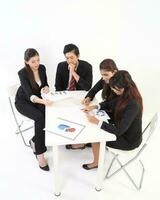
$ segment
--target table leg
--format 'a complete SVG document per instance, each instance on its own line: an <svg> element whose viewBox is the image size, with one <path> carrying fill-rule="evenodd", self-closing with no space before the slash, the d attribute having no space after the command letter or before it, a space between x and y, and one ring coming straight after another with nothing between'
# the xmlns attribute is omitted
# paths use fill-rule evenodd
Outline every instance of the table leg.
<svg viewBox="0 0 160 200"><path fill-rule="evenodd" d="M58 146L53 146L53 164L54 172L53 170L54 176L54 183L55 193L54 191L55 196L60 196L61 192L60 193L59 182L59 166L58 151Z"/></svg>
<svg viewBox="0 0 160 200"><path fill-rule="evenodd" d="M100 142L99 158L98 165L97 173L96 188L95 186L96 191L101 191L102 187L102 185L104 177L103 173L104 171L104 166L105 154L105 150L106 142Z"/></svg>

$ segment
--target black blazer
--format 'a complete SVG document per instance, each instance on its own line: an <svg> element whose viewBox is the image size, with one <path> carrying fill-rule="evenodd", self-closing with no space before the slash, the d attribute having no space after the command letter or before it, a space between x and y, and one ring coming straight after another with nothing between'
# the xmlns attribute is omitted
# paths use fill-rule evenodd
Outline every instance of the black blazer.
<svg viewBox="0 0 160 200"><path fill-rule="evenodd" d="M79 60L79 64L76 72L80 77L79 81L75 83L76 87L76 90L84 90L88 91L91 88L92 84L93 75L92 74L92 67L89 63L85 61ZM57 67L56 77L55 81L55 85L56 91L62 91L67 89L68 84L69 80L69 75L68 64L65 60L64 62L59 63Z"/></svg>
<svg viewBox="0 0 160 200"><path fill-rule="evenodd" d="M105 80L101 79L94 85L95 86L91 89L90 90L85 97L85 98L88 97L92 100L93 100L93 99L98 92L103 89L104 81Z"/></svg>
<svg viewBox="0 0 160 200"><path fill-rule="evenodd" d="M92 101L96 94L101 90L103 90L103 88L105 88L105 87L106 83L108 85L108 90L107 92L105 89L104 89L104 90L106 98L107 101L110 101L116 97L118 96L110 89L109 84L108 84L101 78L93 87L91 90L90 88L90 90L85 97L85 98L88 97L92 100L90 101Z"/></svg>
<svg viewBox="0 0 160 200"><path fill-rule="evenodd" d="M15 100L15 102L22 101L30 101L30 97L33 95L35 95L39 97L40 99L41 97L40 91L44 86L48 86L46 73L46 69L45 66L40 64L38 69L41 82L41 86L39 88L39 86L36 82L37 92L33 92L33 91L28 75L28 73L25 67L21 69L18 73L21 85L18 89L17 92Z"/></svg>
<svg viewBox="0 0 160 200"><path fill-rule="evenodd" d="M138 103L134 100L130 100L128 104L125 108L122 113L121 113L119 126L117 126L113 124L109 124L105 122L102 123L101 129L103 129L107 131L116 135L117 136L117 140L116 141L120 143L119 141L125 141L125 146L123 146L120 148L126 150L133 149L139 146L142 140L142 116L140 107ZM102 110L103 109L109 108L114 110L118 101L119 96L117 99L115 99L111 102L107 102L107 103L104 102L100 104Z"/></svg>

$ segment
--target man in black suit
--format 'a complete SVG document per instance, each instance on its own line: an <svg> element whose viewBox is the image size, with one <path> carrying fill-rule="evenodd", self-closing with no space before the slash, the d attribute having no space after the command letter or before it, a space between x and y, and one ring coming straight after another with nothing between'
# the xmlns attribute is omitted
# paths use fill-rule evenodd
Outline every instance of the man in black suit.
<svg viewBox="0 0 160 200"><path fill-rule="evenodd" d="M79 50L77 46L73 44L66 44L63 51L66 61L59 63L57 68L55 84L56 91L70 90L84 90L88 91L91 88L92 84L92 77L93 79L92 70L92 66L88 62L81 60L79 60L79 54L80 56ZM71 145L66 145L66 148L69 149L81 149L85 148L85 145L83 144L75 144Z"/></svg>
<svg viewBox="0 0 160 200"><path fill-rule="evenodd" d="M57 67L56 77L55 81L55 85L56 91L71 90L84 90L88 91L91 88L92 84L92 77L93 79L92 72L92 66L88 62L81 60L79 60L79 54L80 56L79 50L77 46L73 44L67 44L69 45L65 45L63 52L66 59L66 61L59 63Z"/></svg>

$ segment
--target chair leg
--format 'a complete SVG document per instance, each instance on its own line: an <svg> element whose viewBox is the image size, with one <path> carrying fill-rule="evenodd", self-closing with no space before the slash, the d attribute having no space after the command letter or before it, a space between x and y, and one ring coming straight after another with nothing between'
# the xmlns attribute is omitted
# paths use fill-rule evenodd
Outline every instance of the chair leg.
<svg viewBox="0 0 160 200"><path fill-rule="evenodd" d="M137 185L133 179L125 168L130 162L132 159L123 165L118 158L118 155L115 155L114 158L113 158L108 170L106 175L105 177L109 179L111 177L116 174L121 170L123 170L136 189L139 190L141 189L144 175L145 170L144 167L143 163L139 160L140 163L142 168L141 176L139 184ZM116 159L120 166L120 168L119 168L111 174L109 176L109 172L111 168L111 167L113 164L113 163Z"/></svg>
<svg viewBox="0 0 160 200"><path fill-rule="evenodd" d="M9 97L9 101L13 115L18 129L18 131L20 134L25 145L25 146L30 147L30 145L26 143L26 142L22 133L21 129L20 128L23 123L23 120L22 122L19 126L19 124L16 117L12 104L11 100Z"/></svg>
<svg viewBox="0 0 160 200"><path fill-rule="evenodd" d="M141 179L140 180L139 189L141 189L143 181L144 174L145 170L144 166L141 160L139 160L140 163L142 167Z"/></svg>
<svg viewBox="0 0 160 200"><path fill-rule="evenodd" d="M21 130L21 132L24 132L29 130L33 128L35 126L31 126L25 129ZM20 133L18 129L16 130L16 134L19 134Z"/></svg>
<svg viewBox="0 0 160 200"><path fill-rule="evenodd" d="M107 172L106 175L106 177L108 177L110 170L116 158L117 156L118 158L118 154L115 154L111 152L114 156L114 157L111 162Z"/></svg>
<svg viewBox="0 0 160 200"><path fill-rule="evenodd" d="M26 143L25 139L24 138L23 134L20 128L18 126L18 130L20 131L18 131L21 136L22 139L25 146L30 147L30 145Z"/></svg>
<svg viewBox="0 0 160 200"><path fill-rule="evenodd" d="M22 130L21 127L24 121L23 120L19 126L17 123L18 129L16 130L16 134L20 134L25 145L25 146L30 147L30 145L26 143L26 142L24 138L23 133L24 132L28 130L33 128L35 126L31 126L27 128Z"/></svg>

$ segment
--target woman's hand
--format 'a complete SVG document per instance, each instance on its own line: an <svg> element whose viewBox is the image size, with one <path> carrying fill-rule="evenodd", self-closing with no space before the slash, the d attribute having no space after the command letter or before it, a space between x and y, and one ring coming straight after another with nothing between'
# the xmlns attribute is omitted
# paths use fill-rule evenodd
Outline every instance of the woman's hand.
<svg viewBox="0 0 160 200"><path fill-rule="evenodd" d="M53 103L53 101L46 99L44 101L44 105L47 106L51 106Z"/></svg>
<svg viewBox="0 0 160 200"><path fill-rule="evenodd" d="M46 86L41 89L41 93L45 93L45 94L49 93L49 88L50 87Z"/></svg>
<svg viewBox="0 0 160 200"><path fill-rule="evenodd" d="M84 98L81 102L83 104L87 106L89 105L91 101L89 97Z"/></svg>
<svg viewBox="0 0 160 200"><path fill-rule="evenodd" d="M98 125L99 121L97 118L88 114L86 114L86 116L89 122L93 123L94 124Z"/></svg>
<svg viewBox="0 0 160 200"><path fill-rule="evenodd" d="M86 113L87 113L95 109L97 109L97 105L93 105L89 106L85 106L82 110Z"/></svg>
<svg viewBox="0 0 160 200"><path fill-rule="evenodd" d="M53 101L47 99L43 99L36 96L35 95L34 102L35 103L37 103L42 104L46 106L51 106L53 103Z"/></svg>

